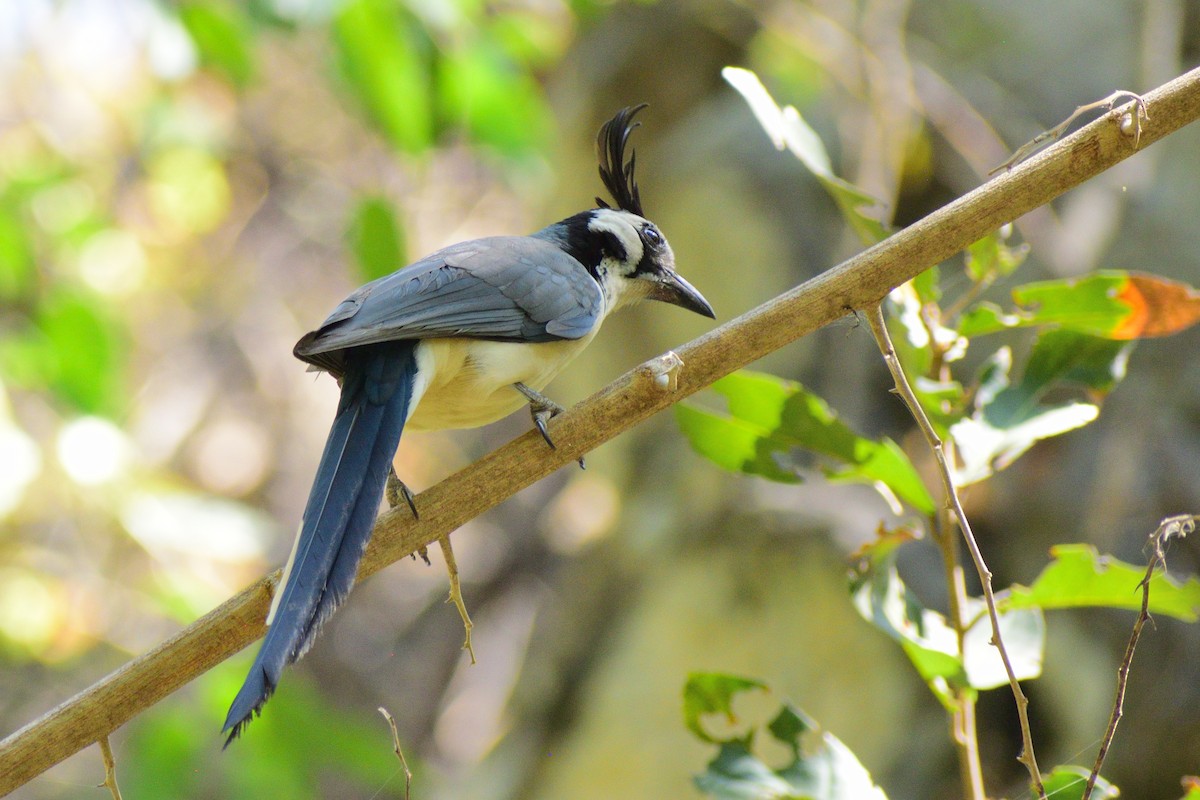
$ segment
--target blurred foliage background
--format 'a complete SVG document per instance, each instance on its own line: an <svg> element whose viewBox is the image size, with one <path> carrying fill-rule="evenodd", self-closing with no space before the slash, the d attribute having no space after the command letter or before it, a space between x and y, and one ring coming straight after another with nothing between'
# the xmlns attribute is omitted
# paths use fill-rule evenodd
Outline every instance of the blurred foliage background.
<svg viewBox="0 0 1200 800"><path fill-rule="evenodd" d="M1187 0L818 0L800 1L400 0L9 0L0 7L0 711L7 734L142 652L285 559L336 400L334 381L305 374L290 347L354 286L453 240L530 231L590 205L599 188L591 148L596 127L619 106L649 101L636 141L646 210L670 236L682 270L727 320L832 265L858 249L827 196L791 157L775 152L741 100L719 78L725 64L748 65L819 130L843 175L889 201L901 226L973 187L1017 145L1112 89L1148 90L1200 61L1200 7ZM404 781L377 705L394 713L421 798L666 798L699 796L689 781L711 754L683 728L680 693L689 670L733 671L764 678L847 742L893 799L958 797L957 774L942 711L892 644L855 615L846 596L845 558L890 512L863 486L774 485L719 472L691 453L666 414L590 455L587 472L566 468L459 531L454 538L481 663L468 666L442 568L404 561L360 587L242 741L222 754L217 729L251 656L234 658L117 732L113 744L126 797L403 797ZM1039 448L966 500L998 584L1032 580L1054 542L1084 541L1133 562L1161 516L1200 509L1200 332L1143 344L1097 423ZM1200 282L1200 129L1185 130L1016 224L1032 249L1024 280L1116 267ZM1167 619L1142 639L1108 776L1131 798L1177 797L1179 775L1200 771L1200 633ZM1045 677L1028 685L1041 761L1089 763L1104 726L1131 613L1052 614ZM864 432L888 434L919 452L866 327L849 320L771 356L761 367L806 383ZM623 313L550 391L572 403L644 359L706 330L706 321L661 306ZM398 473L419 490L529 427L525 414L480 431L405 436ZM992 691L981 700L981 737L992 790L1025 797L1011 697ZM102 770L93 747L16 792L19 798L95 797ZM928 604L943 604L933 547L913 549L901 567ZM1171 554L1180 573L1200 569L1200 543L1186 542Z"/></svg>

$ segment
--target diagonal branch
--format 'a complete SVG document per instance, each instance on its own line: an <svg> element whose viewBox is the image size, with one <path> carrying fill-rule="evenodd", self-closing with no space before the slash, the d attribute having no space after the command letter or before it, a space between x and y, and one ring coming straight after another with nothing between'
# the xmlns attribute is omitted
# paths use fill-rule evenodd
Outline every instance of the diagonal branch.
<svg viewBox="0 0 1200 800"><path fill-rule="evenodd" d="M419 522L405 509L388 510L376 523L372 541L360 567L360 579L437 540L541 478L719 378L790 343L856 309L877 303L890 289L951 256L983 236L1109 168L1136 152L1132 136L1122 133L1118 108L984 185L853 258L676 350L683 363L675 390L659 378L667 364L655 361L633 370L553 421L552 430L558 449L549 451L536 431L525 434L421 494ZM10 792L60 761L105 736L142 711L262 636L274 572L223 604L187 628L0 742L0 795ZM1149 119L1140 132L1140 147L1146 147L1200 117L1200 72L1198 68L1144 95Z"/></svg>

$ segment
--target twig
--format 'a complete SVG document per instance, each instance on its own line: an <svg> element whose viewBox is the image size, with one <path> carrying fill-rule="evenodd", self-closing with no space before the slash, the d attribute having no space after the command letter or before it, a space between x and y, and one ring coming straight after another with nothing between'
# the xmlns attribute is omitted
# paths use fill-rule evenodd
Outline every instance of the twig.
<svg viewBox="0 0 1200 800"><path fill-rule="evenodd" d="M952 714L951 727L953 741L957 751L964 794L971 800L985 800L985 796L976 724L976 704L972 691L965 687L955 689L956 711ZM934 538L941 552L947 586L949 610L959 652L964 652L964 641L971 624L964 619L967 596L962 566L959 559L957 538L953 531L953 513L947 508L941 508L934 518Z"/></svg>
<svg viewBox="0 0 1200 800"><path fill-rule="evenodd" d="M419 495L420 521L407 509L388 510L377 522L358 574L360 580L432 543L512 495L690 394L845 315L845 307L866 307L927 268L950 257L996 228L1042 205L1135 153L1129 141L1114 126L1094 122L984 185L849 260L675 350L688 367L679 372L677 392L662 392L655 369L639 366L551 422L558 449L550 450L536 431L525 434ZM12 790L105 735L263 635L265 618L277 572L270 574L174 636L0 742L0 796ZM1143 148L1200 117L1200 67L1145 95L1156 122L1141 133Z"/></svg>
<svg viewBox="0 0 1200 800"><path fill-rule="evenodd" d="M121 793L116 779L115 768L115 761L108 737L104 736L99 739L98 742L101 752L105 771L104 781L99 785L108 788L113 800L122 800Z"/></svg>
<svg viewBox="0 0 1200 800"><path fill-rule="evenodd" d="M1118 678L1113 707L1105 734L1100 745L1095 762L1087 781L1082 797L1089 798L1100 773L1109 748L1115 736L1117 726L1123 714L1123 702L1130 670L1136 646L1145 623L1151 619L1148 611L1150 595L1150 583L1155 570L1160 566L1165 569L1165 548L1170 539L1186 537L1195 530L1197 516L1186 514L1164 518L1149 538L1151 554L1145 575L1138 586L1142 592L1141 608L1132 630L1122 662L1118 670Z"/></svg>
<svg viewBox="0 0 1200 800"><path fill-rule="evenodd" d="M992 575L984 561L957 492L947 461L943 444L921 407L902 369L887 331L881 303L876 303L867 312L873 334L895 382L897 391L917 423L935 456L947 504L952 508L981 581L986 606L992 629L991 643L997 648L1007 674L1017 707L1023 739L1023 750L1018 760L1026 766L1039 800L1047 800L1035 755L1027 711L1028 701L1021 688L1002 638L992 583Z"/></svg>
<svg viewBox="0 0 1200 800"><path fill-rule="evenodd" d="M411 784L413 776L408 766L400 744L397 726L394 718L386 708L381 706L377 709L386 720L390 728L393 745L393 749L400 762L405 774L405 800L410 800Z"/></svg>
<svg viewBox="0 0 1200 800"><path fill-rule="evenodd" d="M1089 111L1102 107L1109 111L1113 110L1119 100L1128 98L1134 106L1127 119L1122 121L1122 130L1128 133L1130 129L1134 136L1134 149L1139 147L1142 127L1142 123L1149 120L1144 99L1136 93L1124 90L1118 90L1103 99L1077 107L1068 118L1054 127L1041 133L1020 147L1006 160L989 171L989 175L1011 168L1037 149L1041 144L1049 140L1057 140L1079 116Z"/></svg>
<svg viewBox="0 0 1200 800"><path fill-rule="evenodd" d="M472 643L472 637L473 623L468 613L462 593L460 580L455 558L448 536L441 536L439 540L449 577L450 587L448 602L453 602L459 613L463 623L465 634L465 638L462 648L468 651L472 665L477 664Z"/></svg>

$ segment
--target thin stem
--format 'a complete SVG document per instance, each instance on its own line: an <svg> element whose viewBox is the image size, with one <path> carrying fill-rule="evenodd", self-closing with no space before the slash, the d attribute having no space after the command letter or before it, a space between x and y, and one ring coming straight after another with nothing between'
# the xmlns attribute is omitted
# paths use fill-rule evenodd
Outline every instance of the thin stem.
<svg viewBox="0 0 1200 800"><path fill-rule="evenodd" d="M101 751L105 774L104 781L99 785L108 788L113 800L123 800L117 781L115 760L108 737L104 736L99 739L98 743Z"/></svg>
<svg viewBox="0 0 1200 800"><path fill-rule="evenodd" d="M975 697L966 689L955 689L956 710L952 715L951 723L952 737L958 756L962 784L966 796L972 800L985 800L985 795L975 718ZM945 507L935 517L934 538L941 552L947 587L950 620L955 631L959 654L963 653L965 636L969 623L965 620L966 592L964 577L958 555L957 540L953 534L951 512Z"/></svg>
<svg viewBox="0 0 1200 800"><path fill-rule="evenodd" d="M404 799L409 800L411 793L411 786L413 775L409 768L401 747L396 721L391 713L385 707L381 706L377 709L388 723L392 738L393 750L399 761L404 772L406 781Z"/></svg>
<svg viewBox="0 0 1200 800"><path fill-rule="evenodd" d="M920 428L935 456L947 503L954 513L981 581L985 603L992 629L992 643L999 652L1016 702L1023 739L1023 750L1018 760L1026 766L1039 800L1047 800L1036 760L1027 710L1028 700L1021 688L1000 632L999 618L992 586L992 574L987 567L961 504L946 457L943 444L921 407L902 369L887 331L881 301L870 307L867 313L874 336L896 385L896 389Z"/></svg>
<svg viewBox="0 0 1200 800"><path fill-rule="evenodd" d="M1150 594L1150 583L1155 570L1161 565L1165 570L1165 546L1171 538L1182 538L1195 530L1196 517L1192 515L1180 515L1163 519L1149 541L1152 552L1145 575L1139 585L1142 591L1142 600L1139 614L1134 624L1121 665L1118 670L1118 679L1113 706L1106 732L1101 742L1093 768L1088 778L1082 798L1090 798L1123 713L1123 702L1134 653L1144 625L1150 618L1148 610Z"/></svg>

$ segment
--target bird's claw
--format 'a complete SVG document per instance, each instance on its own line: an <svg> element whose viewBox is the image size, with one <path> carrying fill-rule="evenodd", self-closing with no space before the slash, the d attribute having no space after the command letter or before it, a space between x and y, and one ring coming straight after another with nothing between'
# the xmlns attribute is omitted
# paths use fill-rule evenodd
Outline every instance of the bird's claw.
<svg viewBox="0 0 1200 800"><path fill-rule="evenodd" d="M521 382L517 382L513 386L529 401L532 420L535 426L547 444L552 449L558 449L548 433L547 423L550 419L566 411L564 407ZM585 468L584 458L580 457L578 461L581 468Z"/></svg>
<svg viewBox="0 0 1200 800"><path fill-rule="evenodd" d="M419 514L416 507L414 494L397 476L393 466L389 466L389 472L385 488L385 496L390 508L396 508L402 499L408 506L415 520L419 520Z"/></svg>

